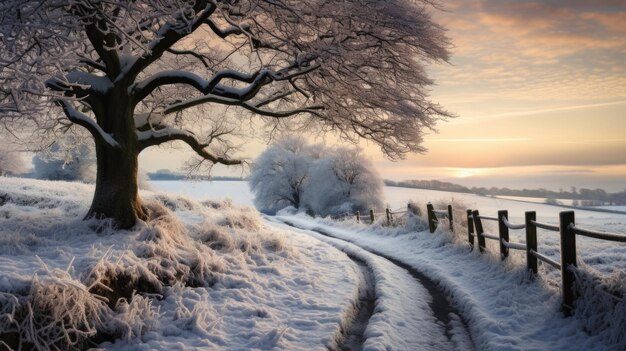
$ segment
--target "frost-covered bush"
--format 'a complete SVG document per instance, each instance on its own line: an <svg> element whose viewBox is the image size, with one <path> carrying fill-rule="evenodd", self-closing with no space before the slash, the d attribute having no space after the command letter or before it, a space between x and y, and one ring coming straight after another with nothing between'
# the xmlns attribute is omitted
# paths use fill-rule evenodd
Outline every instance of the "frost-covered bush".
<svg viewBox="0 0 626 351"><path fill-rule="evenodd" d="M304 141L293 138L283 140L271 146L258 157L252 167L249 183L252 190L255 194L254 204L259 210L272 213L289 206L301 209L303 195L308 182L310 167L313 162L311 149Z"/></svg>
<svg viewBox="0 0 626 351"><path fill-rule="evenodd" d="M36 153L33 158L34 172L35 177L39 179L75 181L81 181L90 183L95 181L96 173L96 160L93 146L82 142L73 136L69 136L64 139L53 144L49 149Z"/></svg>
<svg viewBox="0 0 626 351"><path fill-rule="evenodd" d="M605 275L580 261L576 270L575 268L577 298L574 305L574 316L583 326L586 332L592 335L598 335L616 350L626 350L626 299L626 273L619 270L609 275Z"/></svg>
<svg viewBox="0 0 626 351"><path fill-rule="evenodd" d="M370 160L366 158L361 149L340 147L331 150L327 150L326 154L312 163L309 172L309 180L306 185L310 188L305 193L305 202L311 211L323 216L358 211L364 212L370 209L379 209L383 207L382 201L383 195L383 183Z"/></svg>
<svg viewBox="0 0 626 351"><path fill-rule="evenodd" d="M90 140L87 144L84 139L74 135L69 135L64 138L54 143L46 150L41 151L35 154L32 160L34 168L33 173L35 178L39 179L50 180L79 181L86 183L95 183L97 171L96 155L93 143ZM144 172L138 172L138 178L139 188L144 189L150 189L147 174Z"/></svg>
<svg viewBox="0 0 626 351"><path fill-rule="evenodd" d="M259 210L272 213L287 207L292 207L322 216L337 215L349 212L383 208L382 195L383 183L371 162L360 149L343 147L331 148L319 144L309 145L300 139L290 138L274 144L259 156L253 166L250 178L250 186L255 196L254 203Z"/></svg>

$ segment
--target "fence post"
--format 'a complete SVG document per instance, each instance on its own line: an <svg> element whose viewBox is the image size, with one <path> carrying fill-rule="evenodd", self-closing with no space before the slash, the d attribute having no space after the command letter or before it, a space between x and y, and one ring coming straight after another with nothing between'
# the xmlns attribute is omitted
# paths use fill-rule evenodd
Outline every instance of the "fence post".
<svg viewBox="0 0 626 351"><path fill-rule="evenodd" d="M360 223L360 212L358 211L356 211L356 219L357 223Z"/></svg>
<svg viewBox="0 0 626 351"><path fill-rule="evenodd" d="M472 213L473 215L474 223L476 230L476 234L478 238L479 252L483 253L486 247L485 240L485 239L482 235L484 231L483 230L482 222L480 218L479 217L479 211L475 209Z"/></svg>
<svg viewBox="0 0 626 351"><path fill-rule="evenodd" d="M428 203L427 206L427 213L429 228L430 233L434 233L436 228L436 223L435 225L436 217L434 211L433 205L430 203Z"/></svg>
<svg viewBox="0 0 626 351"><path fill-rule="evenodd" d="M468 208L467 212L467 216L468 234L468 240L471 248L473 249L474 245L474 224L472 214L472 210Z"/></svg>
<svg viewBox="0 0 626 351"><path fill-rule="evenodd" d="M450 205L448 205L448 214L449 224L451 232L454 232L453 219L453 213L452 206Z"/></svg>
<svg viewBox="0 0 626 351"><path fill-rule="evenodd" d="M531 254L531 250L537 252L537 230L536 226L531 222L536 220L536 211L529 211L525 213L526 244L527 248L526 250L527 268L530 270L536 275L538 271L537 258L534 254Z"/></svg>
<svg viewBox="0 0 626 351"><path fill-rule="evenodd" d="M387 223L390 227L391 225L391 216L389 208L386 208L386 211Z"/></svg>
<svg viewBox="0 0 626 351"><path fill-rule="evenodd" d="M374 213L373 209L370 209L370 216L371 224L375 223L374 222Z"/></svg>
<svg viewBox="0 0 626 351"><path fill-rule="evenodd" d="M571 266L577 267L576 258L576 235L572 227L575 222L575 218L574 211L564 211L559 213L560 223L561 255L562 291L563 303L563 311L568 317L573 309L574 293L574 288L575 276L573 271L568 268Z"/></svg>
<svg viewBox="0 0 626 351"><path fill-rule="evenodd" d="M509 248L504 245L503 240L509 243L509 229L504 222L503 217L508 220L508 210L499 210L498 214L499 235L500 243L499 241L500 247L501 260L505 260L509 254Z"/></svg>

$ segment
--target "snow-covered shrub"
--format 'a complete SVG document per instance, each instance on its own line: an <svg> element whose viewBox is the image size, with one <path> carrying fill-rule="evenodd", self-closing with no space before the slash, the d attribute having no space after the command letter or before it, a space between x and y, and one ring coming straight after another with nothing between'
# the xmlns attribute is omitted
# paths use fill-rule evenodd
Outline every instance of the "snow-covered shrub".
<svg viewBox="0 0 626 351"><path fill-rule="evenodd" d="M309 180L306 185L304 197L307 205L313 212L322 216L342 214L348 212L360 211L364 213L370 209L379 209L383 208L382 200L383 196L383 183L370 160L364 155L362 149L339 147L327 151L325 157L321 157L311 164L309 172Z"/></svg>
<svg viewBox="0 0 626 351"><path fill-rule="evenodd" d="M579 262L578 267L575 271L576 281L576 290L577 298L574 303L574 316L583 326L585 331L593 335L598 335L616 350L626 350L626 272L618 270L610 275L604 275L583 262Z"/></svg>
<svg viewBox="0 0 626 351"><path fill-rule="evenodd" d="M33 158L34 172L35 177L39 179L77 181L81 181L90 183L95 181L96 173L96 162L95 153L93 145L87 144L70 135L63 139L53 144L49 149L36 153Z"/></svg>
<svg viewBox="0 0 626 351"><path fill-rule="evenodd" d="M91 141L87 142L74 135L67 135L65 138L55 142L46 150L41 151L35 154L32 159L34 168L33 174L36 179L52 180L79 181L86 183L92 183L96 182L97 168L96 155L93 143ZM137 175L138 185L140 189L150 189L149 179L146 173L140 170Z"/></svg>
<svg viewBox="0 0 626 351"><path fill-rule="evenodd" d="M258 157L252 168L250 186L255 195L255 204L259 210L272 213L287 207L292 207L322 216L335 215L357 211L366 212L370 209L382 209L383 183L371 162L360 149L343 147L331 148L319 144L308 145L301 139L286 139L273 145Z"/></svg>
<svg viewBox="0 0 626 351"><path fill-rule="evenodd" d="M258 157L252 167L249 183L252 190L255 194L254 203L257 208L262 211L272 213L285 207L292 206L298 208L302 207L302 197L308 182L310 166L312 162L308 147L304 141L292 138L281 141L271 146Z"/></svg>

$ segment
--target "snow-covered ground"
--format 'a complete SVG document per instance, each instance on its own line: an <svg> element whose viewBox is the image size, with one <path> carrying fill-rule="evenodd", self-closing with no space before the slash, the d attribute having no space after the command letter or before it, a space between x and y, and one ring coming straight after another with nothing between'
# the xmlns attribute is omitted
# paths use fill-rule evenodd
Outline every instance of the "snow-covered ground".
<svg viewBox="0 0 626 351"><path fill-rule="evenodd" d="M248 206L253 206L253 195L249 189L247 181L179 181L150 181L150 185L155 191L180 194L195 199L205 199L210 198L215 199L228 197L236 204Z"/></svg>
<svg viewBox="0 0 626 351"><path fill-rule="evenodd" d="M76 346L82 349L98 338L119 337L113 342L100 343L100 348L130 350L211 350L220 349L239 350L262 349L300 350L325 350L335 344L350 317L359 292L359 275L357 266L341 252L318 240L269 227L252 208L234 205L228 201L197 201L176 195L158 195L148 191L141 194L157 218L128 231L114 231L101 221L82 221L93 192L93 186L76 183L52 182L0 177L0 341L11 340L11 332L18 332L24 340L45 348L54 339L59 349L70 349L66 341L81 340ZM105 298L115 296L111 288L126 298L110 309ZM123 291L128 285L137 292Z"/></svg>
<svg viewBox="0 0 626 351"><path fill-rule="evenodd" d="M404 269L387 260L360 248L356 245L328 237L312 231L296 229L295 231L329 243L347 253L363 261L371 269L375 285L376 305L368 324L364 335L366 339L363 344L363 350L438 350L469 350L473 348L472 342L458 315L451 313L451 323L447 326L438 321L430 307L432 299L427 290L420 284ZM280 216L277 220L270 218L270 222L277 226L291 231L295 228L280 223ZM446 332L446 326L451 330Z"/></svg>
<svg viewBox="0 0 626 351"><path fill-rule="evenodd" d="M384 187L386 204L393 210L405 209L409 201L414 201L423 206L429 202L442 207L449 204L461 209L478 209L482 215L496 216L498 210L508 210L510 223L523 223L525 211L536 211L538 221L547 223L558 224L559 212L572 209L557 206L488 197L470 194L445 192L440 191L394 187ZM200 200L209 196L227 196L232 198L234 202L247 205L252 203L253 195L249 190L246 182L188 182L175 181L171 182L152 182L153 189L160 191L179 192ZM577 237L578 257L595 269L607 274L626 271L626 243L617 243L582 237ZM626 234L626 215L582 210L575 210L577 224L586 228ZM538 237L538 248L541 253L558 260L560 245L558 233L539 230ZM511 230L510 235L511 241L525 242L524 230ZM486 231L497 233L497 224L484 221ZM558 273L550 267L544 267L543 271L554 279L558 279ZM521 260L522 256L515 251L512 259ZM495 244L491 251L497 251Z"/></svg>
<svg viewBox="0 0 626 351"><path fill-rule="evenodd" d="M313 222L307 217L297 217L305 228L315 228L323 224L327 230L342 238L352 240L369 249L381 250L428 273L446 289L470 320L472 333L479 349L617 349L624 349L626 325L623 301L616 309L613 304L602 299L579 305L577 319L563 319L560 313L560 273L547 266L541 266L539 279L530 281L526 278L524 256L514 252L506 264L502 264L497 257L497 246L490 246L491 255L480 255L469 253L463 238L457 239L455 244L450 244L445 237L422 232L391 233L361 224L338 233L334 227L337 223L324 220ZM456 193L404 188L385 187L386 202L393 209L404 209L408 200L423 204L431 202L439 206L452 203L455 208L480 210L483 215L495 216L498 210L508 209L511 223L523 223L524 211L536 211L539 221L557 224L559 211L571 209L556 206ZM626 244L578 237L578 251L580 266L602 281L602 286L621 291L626 290ZM588 228L626 234L626 215L580 210L575 210L577 223ZM539 231L539 251L557 260L559 253L558 234ZM511 241L524 242L523 232L511 231ZM487 230L495 232L496 228L486 222ZM591 295L605 296L602 291Z"/></svg>
<svg viewBox="0 0 626 351"><path fill-rule="evenodd" d="M440 229L433 235L424 230L423 221L414 217L408 227L396 228L317 219L287 212L264 221L255 210L232 203L249 204L253 201L246 182L152 182L153 191L141 192L155 218L129 231L114 231L101 221L82 221L94 187L78 183L50 182L0 177L0 340L14 340L5 333L17 330L25 339L44 344L46 339L83 340L79 347L96 346L106 349L144 350L149 349L232 349L322 350L335 347L343 337L355 313L356 300L364 293L363 267L356 265L343 251L365 263L375 279L376 305L363 335L365 350L466 349L471 342L479 350L622 350L626 348L626 302L612 300L603 290L626 292L624 245L579 241L579 250L586 281L573 318L561 317L557 274L543 266L537 279L528 279L522 258L513 255L508 262L501 263L493 247L487 256L469 251L464 239ZM387 187L385 191L391 208L404 208L407 201L449 203L460 208L477 208L484 214L493 216L498 209L508 209L514 223L528 210L536 210L541 221L555 222L559 207L443 192ZM458 324L446 332L429 309L429 295L401 268L365 250L381 253L422 272L444 289L460 314L449 317ZM595 229L622 231L626 228L626 216L607 213L576 211L578 222ZM558 256L558 238L541 232L539 251ZM307 230L295 230L275 221L293 223ZM470 338L462 325L461 319L469 324ZM344 241L320 236L316 231L331 235ZM224 195L234 200L207 200ZM123 291L128 282L138 291ZM121 297L117 305L106 302Z"/></svg>
<svg viewBox="0 0 626 351"><path fill-rule="evenodd" d="M467 321L477 350L624 350L626 346L626 301L613 299L598 291L598 286L588 282L585 295L577 301L574 318L564 318L560 311L560 293L550 280L541 276L530 280L523 266L515 263L502 264L495 255L482 255L468 249L467 245L442 229L433 234L423 230L417 231L405 228L391 228L359 224L348 222L340 223L323 219L313 219L304 215L277 215L275 219L290 223L300 228L323 232L338 238L352 242L365 249L393 257L423 272L445 289ZM624 291L626 278L623 271L613 277L613 283ZM425 227L425 222L417 224L417 229Z"/></svg>

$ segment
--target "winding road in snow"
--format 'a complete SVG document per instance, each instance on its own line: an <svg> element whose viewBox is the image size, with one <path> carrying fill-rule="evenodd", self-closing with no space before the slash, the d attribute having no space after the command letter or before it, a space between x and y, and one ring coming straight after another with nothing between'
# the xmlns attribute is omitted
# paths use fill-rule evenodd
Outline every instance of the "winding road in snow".
<svg viewBox="0 0 626 351"><path fill-rule="evenodd" d="M395 258L361 247L357 243L337 238L322 228L304 229L284 218L266 217L267 221L272 225L317 238L333 246L348 255L359 268L362 275L359 300L354 315L345 331L341 350L383 350L390 346L399 350L471 350L475 349L472 339L465 322L443 291L437 284L413 267Z"/></svg>

